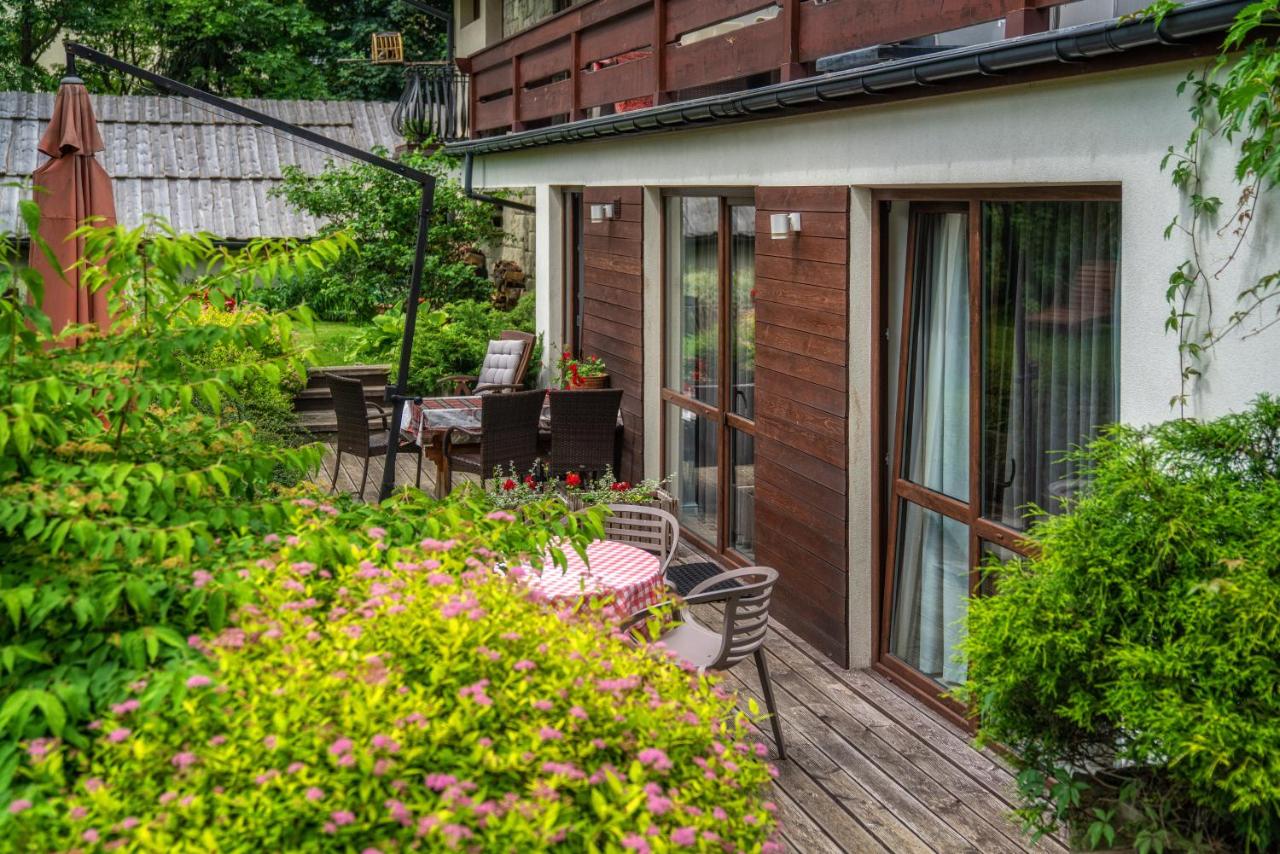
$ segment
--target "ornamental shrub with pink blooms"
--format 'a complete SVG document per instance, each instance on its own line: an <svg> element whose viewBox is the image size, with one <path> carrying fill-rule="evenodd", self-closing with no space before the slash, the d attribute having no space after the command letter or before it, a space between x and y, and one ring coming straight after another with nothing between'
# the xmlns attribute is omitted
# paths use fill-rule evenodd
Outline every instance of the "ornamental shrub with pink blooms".
<svg viewBox="0 0 1280 854"><path fill-rule="evenodd" d="M465 499L434 505L418 500L330 513L302 506L291 510L291 534L274 542L267 556L244 562L254 594L219 634L192 640L206 655L200 666L156 675L170 684L162 694L143 684L100 723L89 753L55 741L31 745L0 815L0 836L20 850L189 850L512 851L769 851L777 824L767 791L771 773L753 726L712 679L688 672L659 650L632 647L599 611L577 612L535 600L513 572L495 574L494 564L516 565L520 553L541 549L553 529L578 546L599 532L599 510L567 515L552 502L521 508L517 516Z"/></svg>

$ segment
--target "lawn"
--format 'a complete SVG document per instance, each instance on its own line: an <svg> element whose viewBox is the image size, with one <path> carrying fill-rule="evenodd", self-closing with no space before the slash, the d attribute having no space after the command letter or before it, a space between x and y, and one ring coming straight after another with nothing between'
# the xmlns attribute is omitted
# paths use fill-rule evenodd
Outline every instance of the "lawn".
<svg viewBox="0 0 1280 854"><path fill-rule="evenodd" d="M353 363L349 356L355 337L361 329L361 325L339 322L320 321L316 320L312 330L298 328L297 335L301 344L314 348L314 354L318 365L325 366L343 365Z"/></svg>

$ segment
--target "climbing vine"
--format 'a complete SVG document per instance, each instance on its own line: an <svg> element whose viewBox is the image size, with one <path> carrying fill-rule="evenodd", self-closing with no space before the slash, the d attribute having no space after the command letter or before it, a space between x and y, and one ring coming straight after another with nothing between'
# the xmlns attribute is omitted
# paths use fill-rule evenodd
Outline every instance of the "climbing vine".
<svg viewBox="0 0 1280 854"><path fill-rule="evenodd" d="M1280 269L1253 278L1238 290L1235 306L1225 318L1215 316L1212 286L1236 260L1256 220L1260 199L1280 181L1280 53L1275 32L1280 26L1280 0L1259 0L1241 9L1227 33L1217 56L1202 70L1190 73L1178 88L1179 95L1190 94L1192 129L1181 148L1171 146L1160 163L1188 203L1166 228L1165 237L1186 236L1189 253L1170 275L1166 297L1170 307L1165 329L1177 333L1181 387L1169 403L1184 414L1192 386L1202 375L1213 347L1228 335L1237 332L1252 338L1280 321ZM1223 145L1234 147L1234 200L1228 205L1210 188L1205 167L1210 152ZM1181 4L1170 0L1159 0L1144 12L1159 26L1167 13ZM1210 256L1211 237L1227 243L1224 256Z"/></svg>

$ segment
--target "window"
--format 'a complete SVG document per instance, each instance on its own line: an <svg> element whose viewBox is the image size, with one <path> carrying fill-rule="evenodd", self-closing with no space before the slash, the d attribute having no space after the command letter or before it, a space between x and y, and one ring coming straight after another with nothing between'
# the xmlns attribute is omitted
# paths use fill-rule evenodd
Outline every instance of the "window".
<svg viewBox="0 0 1280 854"><path fill-rule="evenodd" d="M1116 349L1114 342L1119 270L1120 207L1111 190L1099 190L1070 200L975 198L936 202L896 201L882 205L880 224L888 251L885 261L888 400L890 454L885 493L888 509L881 661L892 669L904 669L933 685L952 686L965 678L965 663L957 654L969 596L980 594L978 565L986 554L1008 555L1022 550L1017 539L1033 507L1056 513L1081 487L1084 476L1064 453L1096 436L1098 429L1116 418Z"/></svg>

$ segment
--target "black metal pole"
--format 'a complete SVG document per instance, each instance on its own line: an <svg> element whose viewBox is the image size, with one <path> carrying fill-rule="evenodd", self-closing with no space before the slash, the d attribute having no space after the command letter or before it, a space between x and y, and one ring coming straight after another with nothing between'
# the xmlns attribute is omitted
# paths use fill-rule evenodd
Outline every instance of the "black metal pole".
<svg viewBox="0 0 1280 854"><path fill-rule="evenodd" d="M388 396L392 402L392 418L379 496L380 501L389 497L395 485L396 460L398 451L401 424L405 403L411 397L407 395L408 381L418 308L429 227L429 222L433 204L433 187L423 185L418 216L415 252L411 272L407 302L405 307L406 317L394 391L389 391ZM418 454L425 450L418 447Z"/></svg>

